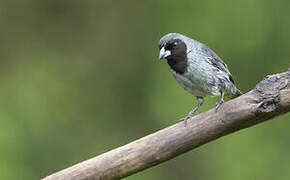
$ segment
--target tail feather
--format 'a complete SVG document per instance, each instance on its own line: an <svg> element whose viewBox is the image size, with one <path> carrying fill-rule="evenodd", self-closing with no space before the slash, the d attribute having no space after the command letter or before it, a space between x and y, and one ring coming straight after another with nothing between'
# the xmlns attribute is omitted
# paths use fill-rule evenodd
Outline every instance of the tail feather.
<svg viewBox="0 0 290 180"><path fill-rule="evenodd" d="M239 89L235 87L234 90L233 94L232 94L231 98L235 98L238 97L243 94Z"/></svg>

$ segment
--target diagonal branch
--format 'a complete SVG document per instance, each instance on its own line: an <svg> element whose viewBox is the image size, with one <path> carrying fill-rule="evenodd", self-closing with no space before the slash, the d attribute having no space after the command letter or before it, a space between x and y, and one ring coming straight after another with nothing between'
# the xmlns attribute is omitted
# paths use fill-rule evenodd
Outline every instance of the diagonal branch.
<svg viewBox="0 0 290 180"><path fill-rule="evenodd" d="M284 73L268 76L251 91L237 98L224 103L217 112L213 109L193 117L188 122L186 128L183 122L181 122L130 143L68 168L51 175L42 180L62 180L75 179L79 180L98 179L119 179L166 161L176 156L198 147L208 142L228 134L254 125L290 111L290 71Z"/></svg>

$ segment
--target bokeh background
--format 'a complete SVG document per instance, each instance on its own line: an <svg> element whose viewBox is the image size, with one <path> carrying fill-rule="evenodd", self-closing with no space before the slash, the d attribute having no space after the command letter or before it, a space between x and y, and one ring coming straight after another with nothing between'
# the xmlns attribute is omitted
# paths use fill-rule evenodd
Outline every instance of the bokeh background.
<svg viewBox="0 0 290 180"><path fill-rule="evenodd" d="M0 179L38 179L144 136L175 123L189 112L195 103L195 99L180 87L169 72L166 61L158 61L158 41L161 36L169 32L180 32L207 44L227 63L239 88L246 93L268 74L286 71L289 67L290 29L290 1L274 0L235 0L204 1L168 0L164 1L104 0L89 1L53 0L1 0L0 5L0 125ZM165 179L242 180L246 179L281 180L290 180L289 136L290 118L289 113L273 120L222 138L155 167L126 178L130 180ZM213 107L218 98L206 98L206 102L198 113L205 111Z"/></svg>

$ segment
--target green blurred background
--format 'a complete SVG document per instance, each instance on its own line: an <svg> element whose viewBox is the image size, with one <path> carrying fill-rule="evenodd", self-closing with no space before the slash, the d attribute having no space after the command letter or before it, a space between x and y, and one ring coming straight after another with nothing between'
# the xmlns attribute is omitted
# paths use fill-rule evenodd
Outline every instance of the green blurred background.
<svg viewBox="0 0 290 180"><path fill-rule="evenodd" d="M194 98L180 87L169 72L166 61L158 62L158 39L168 32L180 32L203 42L212 48L228 64L238 87L246 93L268 74L286 71L289 67L290 27L290 1L261 0L179 1L174 0L160 1L108 0L86 1L56 0L5 0L0 2L0 81L1 85L0 92L0 179L37 179L122 145L173 124L188 113L196 102ZM130 180L165 179L242 180L257 179L270 180L274 179L285 180L290 179L289 135L290 117L288 113L273 120L217 140L162 164L129 177ZM206 98L205 104L198 113L205 111L213 107L218 98Z"/></svg>

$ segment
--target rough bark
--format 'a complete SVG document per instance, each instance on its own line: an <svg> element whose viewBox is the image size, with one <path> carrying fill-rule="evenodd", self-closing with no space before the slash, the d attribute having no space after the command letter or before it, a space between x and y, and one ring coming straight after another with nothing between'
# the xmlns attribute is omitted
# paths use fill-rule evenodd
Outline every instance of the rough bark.
<svg viewBox="0 0 290 180"><path fill-rule="evenodd" d="M186 126L181 122L144 137L128 144L110 151L88 160L75 165L44 178L44 180L66 180L73 179L77 180L100 179L119 179L153 166L168 160L208 142L228 134L270 119L274 117L290 111L290 72L278 74L268 76L262 81L251 91L239 97L225 103L219 108L217 112L213 109L195 116L188 121Z"/></svg>

